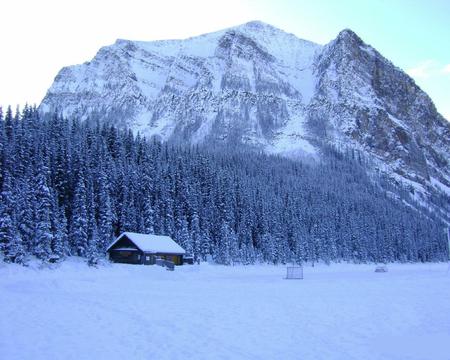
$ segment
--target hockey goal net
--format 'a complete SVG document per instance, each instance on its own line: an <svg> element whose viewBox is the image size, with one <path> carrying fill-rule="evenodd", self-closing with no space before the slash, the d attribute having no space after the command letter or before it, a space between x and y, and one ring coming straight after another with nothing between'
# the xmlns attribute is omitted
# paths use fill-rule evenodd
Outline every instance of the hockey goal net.
<svg viewBox="0 0 450 360"><path fill-rule="evenodd" d="M303 267L301 266L289 266L285 269L287 269L286 275L286 279L303 279Z"/></svg>

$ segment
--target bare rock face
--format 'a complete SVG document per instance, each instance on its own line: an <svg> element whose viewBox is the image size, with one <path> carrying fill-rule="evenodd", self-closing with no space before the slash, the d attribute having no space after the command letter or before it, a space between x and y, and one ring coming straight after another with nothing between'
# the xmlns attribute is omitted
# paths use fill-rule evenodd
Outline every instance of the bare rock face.
<svg viewBox="0 0 450 360"><path fill-rule="evenodd" d="M363 43L359 37L349 30L343 30L336 39L326 46L317 59L317 68L318 84L315 95L309 106L309 121L313 127L330 141L349 145L362 151L375 161L382 170L422 191L431 184L448 193L449 185L450 124L439 114L431 100L414 82L410 77L383 57L373 48Z"/></svg>
<svg viewBox="0 0 450 360"><path fill-rule="evenodd" d="M41 112L60 111L66 116L107 121L121 127L128 127L148 137L155 136L162 140L193 144L222 144L226 146L248 146L271 153L294 157L309 157L320 159L321 144L330 143L339 148L357 150L372 162L373 168L386 174L399 183L409 185L413 193L421 194L425 206L429 196L450 194L450 125L436 110L431 100L408 75L395 66L350 30L343 30L336 39L324 46L303 40L262 22L251 22L240 26L188 39L146 42L119 40L114 44L100 49L92 61L61 70L40 106Z"/></svg>

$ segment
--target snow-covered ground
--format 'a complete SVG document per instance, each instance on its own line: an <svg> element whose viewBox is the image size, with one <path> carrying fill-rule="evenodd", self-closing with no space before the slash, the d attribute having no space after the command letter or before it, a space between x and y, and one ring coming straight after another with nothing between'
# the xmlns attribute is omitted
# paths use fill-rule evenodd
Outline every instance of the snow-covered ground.
<svg viewBox="0 0 450 360"><path fill-rule="evenodd" d="M288 359L450 359L450 275L447 264L424 264L390 265L388 273L374 273L374 265L339 265L306 267L304 280L284 280L285 267L267 265L226 267L207 264L179 267L173 272L154 266L109 265L96 269L89 268L80 261L69 260L56 270L29 268L0 264L0 359Z"/></svg>

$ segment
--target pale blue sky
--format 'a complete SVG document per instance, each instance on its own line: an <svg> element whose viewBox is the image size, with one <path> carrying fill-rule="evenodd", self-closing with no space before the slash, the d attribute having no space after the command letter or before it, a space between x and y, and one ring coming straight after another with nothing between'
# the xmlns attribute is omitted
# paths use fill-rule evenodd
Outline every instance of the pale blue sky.
<svg viewBox="0 0 450 360"><path fill-rule="evenodd" d="M343 28L351 28L365 41L376 48L396 65L408 72L425 91L431 96L440 112L450 120L450 0L380 0L376 1L350 0L313 0L229 0L225 1L201 0L184 1L180 0L151 1L147 0L108 1L92 0L65 1L60 0L5 0L0 6L0 43L4 49L0 58L0 104L39 103L60 67L90 60L101 46L113 43L117 37L138 40L149 40L187 37L220 29L253 20L262 20L305 39L321 43L330 42Z"/></svg>

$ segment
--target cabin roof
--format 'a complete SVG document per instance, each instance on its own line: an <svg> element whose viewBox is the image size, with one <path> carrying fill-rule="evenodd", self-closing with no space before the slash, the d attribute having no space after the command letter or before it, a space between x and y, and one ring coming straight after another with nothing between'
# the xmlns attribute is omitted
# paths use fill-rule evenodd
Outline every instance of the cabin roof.
<svg viewBox="0 0 450 360"><path fill-rule="evenodd" d="M107 250L108 251L121 239L126 236L129 240L135 244L137 248L144 252L155 253L180 254L185 254L185 250L180 246L173 240L168 236L157 235L151 234L144 234L129 232L124 232L115 240L110 244Z"/></svg>

